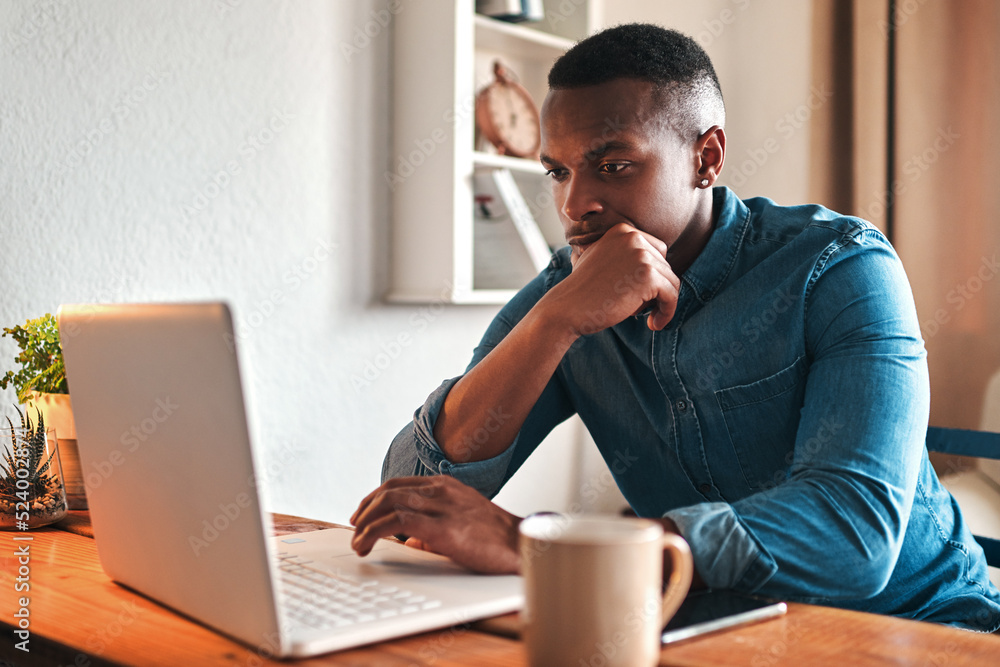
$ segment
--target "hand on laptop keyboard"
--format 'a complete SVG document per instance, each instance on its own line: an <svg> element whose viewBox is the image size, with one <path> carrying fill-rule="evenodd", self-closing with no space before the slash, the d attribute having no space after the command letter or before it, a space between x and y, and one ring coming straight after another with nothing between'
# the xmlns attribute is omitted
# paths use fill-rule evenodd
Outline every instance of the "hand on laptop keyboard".
<svg viewBox="0 0 1000 667"><path fill-rule="evenodd" d="M457 563L476 572L494 574L513 574L519 572L518 539L517 529L521 519L495 505L474 489L449 476L395 478L387 481L363 500L350 520L356 531L352 546L360 556L368 555L377 539L401 533L411 536L406 544L447 556Z"/></svg>

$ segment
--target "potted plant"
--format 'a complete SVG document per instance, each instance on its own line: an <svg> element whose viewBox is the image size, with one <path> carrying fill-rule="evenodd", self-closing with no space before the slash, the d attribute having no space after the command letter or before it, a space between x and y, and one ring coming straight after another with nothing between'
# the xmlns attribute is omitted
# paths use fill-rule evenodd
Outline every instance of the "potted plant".
<svg viewBox="0 0 1000 667"><path fill-rule="evenodd" d="M86 509L82 475L76 445L76 433L59 336L58 323L53 315L47 313L41 317L27 320L23 325L4 327L2 337L10 337L18 344L20 351L15 360L20 366L15 370L8 370L0 379L0 390L13 384L19 402L37 410L44 419L44 423L55 430L60 446L68 500L71 509Z"/></svg>
<svg viewBox="0 0 1000 667"><path fill-rule="evenodd" d="M56 443L48 438L43 415L38 412L37 425L17 408L20 418L19 428L7 417L8 429L0 429L3 442L3 459L0 463L0 528L24 530L53 523L65 517L67 512L67 501L61 477L61 470Z"/></svg>

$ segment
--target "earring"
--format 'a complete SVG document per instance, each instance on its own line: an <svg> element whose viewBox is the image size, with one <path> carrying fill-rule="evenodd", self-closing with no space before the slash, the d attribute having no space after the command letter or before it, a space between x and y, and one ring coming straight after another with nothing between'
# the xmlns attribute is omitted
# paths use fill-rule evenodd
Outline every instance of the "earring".
<svg viewBox="0 0 1000 667"><path fill-rule="evenodd" d="M705 178L700 181L700 186L702 187L706 187L709 183L709 179Z"/></svg>

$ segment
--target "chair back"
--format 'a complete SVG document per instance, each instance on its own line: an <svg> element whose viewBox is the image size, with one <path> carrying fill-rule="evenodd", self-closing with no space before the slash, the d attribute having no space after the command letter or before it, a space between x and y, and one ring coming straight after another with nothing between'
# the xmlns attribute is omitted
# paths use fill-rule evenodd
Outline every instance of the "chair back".
<svg viewBox="0 0 1000 667"><path fill-rule="evenodd" d="M1000 433L940 427L928 427L926 442L928 451L971 457L1000 460ZM975 534L976 541L983 547L988 565L1000 568L1000 539Z"/></svg>

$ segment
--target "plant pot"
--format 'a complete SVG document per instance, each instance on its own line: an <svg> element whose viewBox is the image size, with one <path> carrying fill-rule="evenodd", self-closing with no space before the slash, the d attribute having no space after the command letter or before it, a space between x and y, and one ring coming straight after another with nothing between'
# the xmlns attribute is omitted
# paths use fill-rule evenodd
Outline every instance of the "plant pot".
<svg viewBox="0 0 1000 667"><path fill-rule="evenodd" d="M54 429L57 437L67 501L69 509L87 509L82 467L78 453L75 423L73 417L70 394L57 394L33 392L27 404L31 409L40 411L43 416L46 428Z"/></svg>
<svg viewBox="0 0 1000 667"><path fill-rule="evenodd" d="M0 427L0 451L3 461L3 473L0 479L0 529L21 531L48 525L64 518L67 513L67 502L61 472L56 434L54 429L36 430L30 426Z"/></svg>

